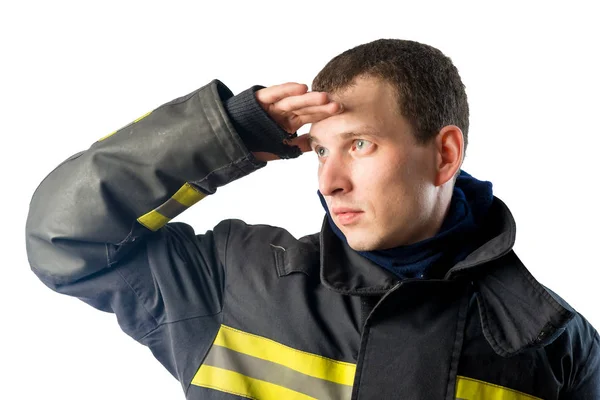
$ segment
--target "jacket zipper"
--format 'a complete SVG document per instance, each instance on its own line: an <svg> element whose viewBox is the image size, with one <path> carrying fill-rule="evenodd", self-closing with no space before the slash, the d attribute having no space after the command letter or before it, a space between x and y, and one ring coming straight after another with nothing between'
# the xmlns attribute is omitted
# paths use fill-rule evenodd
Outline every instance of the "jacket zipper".
<svg viewBox="0 0 600 400"><path fill-rule="evenodd" d="M384 294L370 312L366 318L363 323L361 335L360 344L357 360L355 377L354 378L351 400L358 400L360 385L360 381L362 369L362 365L365 351L368 340L368 323L371 317L375 311L379 306L389 295L395 291L402 285L404 281L400 281ZM413 280L412 278L406 281ZM361 303L362 305L362 298Z"/></svg>

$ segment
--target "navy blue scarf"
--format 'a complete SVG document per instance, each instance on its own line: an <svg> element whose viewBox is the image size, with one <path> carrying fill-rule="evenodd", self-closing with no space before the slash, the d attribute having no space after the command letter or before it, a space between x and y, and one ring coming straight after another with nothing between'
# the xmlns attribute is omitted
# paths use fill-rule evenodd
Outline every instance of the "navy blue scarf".
<svg viewBox="0 0 600 400"><path fill-rule="evenodd" d="M403 279L410 278L422 278L431 276L441 266L447 269L463 259L479 245L477 232L493 200L492 182L480 181L462 170L457 178L448 214L440 230L435 236L416 243L385 250L367 251L358 251L360 255L372 261ZM323 196L318 192L319 197L328 217L329 223L333 231L343 242L347 243L345 236L335 224L332 219Z"/></svg>

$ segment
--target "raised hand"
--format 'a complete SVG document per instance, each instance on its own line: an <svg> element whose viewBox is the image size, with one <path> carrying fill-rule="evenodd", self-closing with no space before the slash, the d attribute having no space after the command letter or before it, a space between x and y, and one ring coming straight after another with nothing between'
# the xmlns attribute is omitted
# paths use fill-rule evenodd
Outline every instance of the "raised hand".
<svg viewBox="0 0 600 400"><path fill-rule="evenodd" d="M255 93L257 101L273 120L279 124L284 130L290 133L295 132L304 125L317 122L343 111L343 107L341 103L333 101L326 92L308 92L308 85L290 82L261 89ZM304 152L311 151L306 134L286 142L286 144L298 146ZM267 161L279 159L275 154L261 152L254 152L255 157L262 161Z"/></svg>

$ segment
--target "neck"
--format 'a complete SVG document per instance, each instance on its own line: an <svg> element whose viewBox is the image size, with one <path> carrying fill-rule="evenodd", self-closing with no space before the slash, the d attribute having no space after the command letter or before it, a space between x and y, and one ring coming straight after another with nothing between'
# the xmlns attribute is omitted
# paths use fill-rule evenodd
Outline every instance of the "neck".
<svg viewBox="0 0 600 400"><path fill-rule="evenodd" d="M399 243L395 246L409 245L434 237L439 233L449 213L454 187L454 181L450 181L436 188L437 194L434 201L428 218L426 223L412 235L406 243Z"/></svg>

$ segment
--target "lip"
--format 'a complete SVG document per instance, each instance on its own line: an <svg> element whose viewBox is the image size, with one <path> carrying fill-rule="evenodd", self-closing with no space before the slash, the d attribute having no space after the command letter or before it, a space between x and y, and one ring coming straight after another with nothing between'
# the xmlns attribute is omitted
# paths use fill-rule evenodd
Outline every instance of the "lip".
<svg viewBox="0 0 600 400"><path fill-rule="evenodd" d="M347 213L354 213L363 212L359 209L354 209L347 207L333 207L331 210L333 214L338 215L338 214Z"/></svg>
<svg viewBox="0 0 600 400"><path fill-rule="evenodd" d="M335 215L338 221L342 225L347 225L351 224L355 222L360 218L364 211L343 207L337 207L332 209L333 214Z"/></svg>

